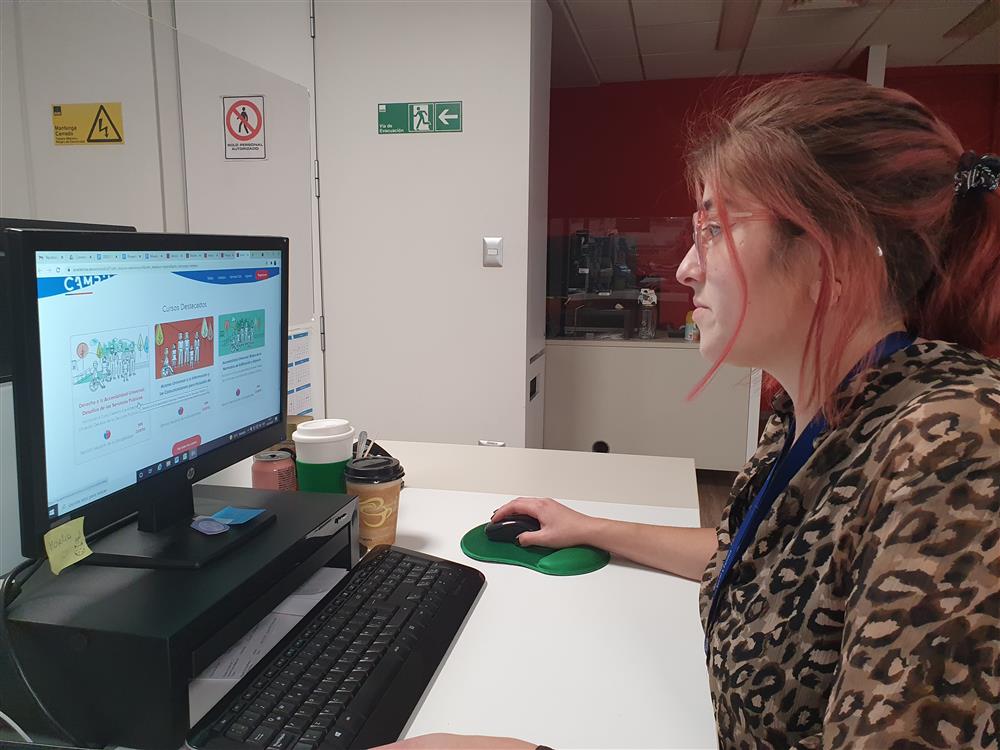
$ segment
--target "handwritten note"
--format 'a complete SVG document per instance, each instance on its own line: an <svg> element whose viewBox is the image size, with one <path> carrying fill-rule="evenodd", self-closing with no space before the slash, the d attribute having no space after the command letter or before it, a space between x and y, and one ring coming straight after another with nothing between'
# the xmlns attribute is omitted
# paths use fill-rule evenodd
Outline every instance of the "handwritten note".
<svg viewBox="0 0 1000 750"><path fill-rule="evenodd" d="M88 557L92 552L85 539L84 532L84 517L78 517L49 531L44 535L43 540L50 566L53 574L57 575L66 568Z"/></svg>

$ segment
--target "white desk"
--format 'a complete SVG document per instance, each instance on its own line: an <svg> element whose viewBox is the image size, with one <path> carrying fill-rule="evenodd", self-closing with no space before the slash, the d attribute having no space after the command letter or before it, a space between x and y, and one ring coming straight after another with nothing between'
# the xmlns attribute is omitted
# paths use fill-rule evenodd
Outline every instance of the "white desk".
<svg viewBox="0 0 1000 750"><path fill-rule="evenodd" d="M699 508L694 459L507 447L500 448L464 445L383 440L375 438L378 444L400 460L406 473L405 486L412 487L534 496L695 509ZM206 479L203 483L247 486L252 460L246 459Z"/></svg>
<svg viewBox="0 0 1000 750"><path fill-rule="evenodd" d="M485 521L493 510L512 496L409 488L401 498L397 545L479 567L488 581L465 626L403 734L407 737L436 731L513 736L567 750L574 748L709 748L717 747L697 606L697 584L616 560L598 572L576 577L549 577L524 568L471 561L460 551L459 540L467 530ZM637 522L697 526L698 511L633 505L570 501L569 506L586 513Z"/></svg>
<svg viewBox="0 0 1000 750"><path fill-rule="evenodd" d="M407 486L401 499L396 545L478 567L488 581L465 626L410 721L403 737L438 731L513 736L559 748L713 748L717 747L697 605L697 584L617 560L598 572L578 577L548 577L520 567L482 563L465 558L458 541L467 530L487 520L494 509L518 494L620 500L616 502L566 501L568 505L589 514L638 522L698 526L697 496L693 461L684 459L380 441L407 469ZM209 478L208 483L249 484L248 461ZM668 500L688 507L661 507ZM437 488L451 484L465 491ZM471 491L492 488L494 493Z"/></svg>

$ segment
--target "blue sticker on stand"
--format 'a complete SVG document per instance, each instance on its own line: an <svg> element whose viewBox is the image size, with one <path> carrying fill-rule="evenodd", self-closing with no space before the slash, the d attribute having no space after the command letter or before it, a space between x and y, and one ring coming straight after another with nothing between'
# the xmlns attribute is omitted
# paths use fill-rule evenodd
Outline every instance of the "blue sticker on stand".
<svg viewBox="0 0 1000 750"><path fill-rule="evenodd" d="M239 508L227 506L210 517L221 523L231 525L239 525L251 520L265 511L260 508Z"/></svg>
<svg viewBox="0 0 1000 750"><path fill-rule="evenodd" d="M229 530L229 526L214 519L209 517L198 517L193 520L191 524L192 528L206 535L214 535L222 533Z"/></svg>

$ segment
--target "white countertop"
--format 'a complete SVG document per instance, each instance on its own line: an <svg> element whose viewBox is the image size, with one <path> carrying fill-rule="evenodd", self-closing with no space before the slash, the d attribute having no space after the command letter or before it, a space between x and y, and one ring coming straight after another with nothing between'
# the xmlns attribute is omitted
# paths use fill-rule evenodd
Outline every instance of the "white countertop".
<svg viewBox="0 0 1000 750"><path fill-rule="evenodd" d="M698 342L690 342L683 339L664 336L652 339L641 339L637 337L630 339L596 339L574 338L554 338L546 339L546 346L597 346L663 348L698 350L700 345Z"/></svg>

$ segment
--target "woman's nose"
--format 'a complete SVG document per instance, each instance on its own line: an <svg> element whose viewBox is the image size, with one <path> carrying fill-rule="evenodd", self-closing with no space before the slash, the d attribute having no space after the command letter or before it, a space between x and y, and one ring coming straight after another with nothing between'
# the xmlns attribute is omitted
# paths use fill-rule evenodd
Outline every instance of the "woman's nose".
<svg viewBox="0 0 1000 750"><path fill-rule="evenodd" d="M676 274L676 278L679 283L693 288L695 285L704 281L704 273L699 261L697 251L693 243L679 265Z"/></svg>

